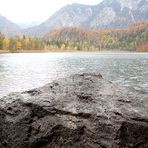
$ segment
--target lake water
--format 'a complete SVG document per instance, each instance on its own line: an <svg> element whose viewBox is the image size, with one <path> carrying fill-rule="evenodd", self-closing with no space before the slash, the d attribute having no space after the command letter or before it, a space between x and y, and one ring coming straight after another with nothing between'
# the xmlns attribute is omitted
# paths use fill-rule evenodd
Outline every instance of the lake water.
<svg viewBox="0 0 148 148"><path fill-rule="evenodd" d="M148 92L148 53L108 53L86 52L71 52L69 53L35 53L1 54L0 57L0 97L10 93L11 92L16 92L38 87L57 79L68 76L72 74L90 72L101 73L105 79L109 80L124 86L129 87L138 91L143 91Z"/></svg>

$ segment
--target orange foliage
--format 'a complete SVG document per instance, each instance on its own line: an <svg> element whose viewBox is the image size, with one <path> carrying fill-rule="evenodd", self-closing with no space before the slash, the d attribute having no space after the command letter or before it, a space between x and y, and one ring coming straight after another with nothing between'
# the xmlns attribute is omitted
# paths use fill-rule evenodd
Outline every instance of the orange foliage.
<svg viewBox="0 0 148 148"><path fill-rule="evenodd" d="M138 22L140 23L133 24L128 27L129 28L123 29L123 32L128 35L134 33L132 32L136 32L137 31L148 27L148 23L146 22Z"/></svg>
<svg viewBox="0 0 148 148"><path fill-rule="evenodd" d="M146 43L141 45L140 44L137 48L137 51L142 52L148 52L148 43Z"/></svg>

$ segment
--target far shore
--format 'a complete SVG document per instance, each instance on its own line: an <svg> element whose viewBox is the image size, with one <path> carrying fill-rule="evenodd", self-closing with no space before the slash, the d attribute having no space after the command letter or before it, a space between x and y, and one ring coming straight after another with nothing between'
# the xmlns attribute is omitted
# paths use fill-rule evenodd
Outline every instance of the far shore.
<svg viewBox="0 0 148 148"><path fill-rule="evenodd" d="M8 50L0 50L0 54L9 54L13 53L11 54L16 53L45 53L60 52L93 52L108 53L133 53L131 52L136 53L148 53L146 52L131 51L127 51L115 49L116 50L106 50L96 51L98 50L94 51L96 50L91 51L85 50L78 50L80 51L76 50L23 50L12 52L11 52Z"/></svg>

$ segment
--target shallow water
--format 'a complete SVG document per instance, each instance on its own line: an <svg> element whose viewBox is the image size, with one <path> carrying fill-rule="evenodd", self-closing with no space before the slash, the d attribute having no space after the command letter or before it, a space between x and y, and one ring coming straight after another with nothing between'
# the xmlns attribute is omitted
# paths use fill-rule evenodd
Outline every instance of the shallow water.
<svg viewBox="0 0 148 148"><path fill-rule="evenodd" d="M38 87L50 82L56 79L71 75L71 74L80 73L93 72L102 74L104 78L119 84L124 85L131 88L136 90L148 92L148 53L108 53L86 52L74 52L66 53L62 53L29 53L7 54L1 54L0 57L0 97L8 94L11 92L16 92Z"/></svg>

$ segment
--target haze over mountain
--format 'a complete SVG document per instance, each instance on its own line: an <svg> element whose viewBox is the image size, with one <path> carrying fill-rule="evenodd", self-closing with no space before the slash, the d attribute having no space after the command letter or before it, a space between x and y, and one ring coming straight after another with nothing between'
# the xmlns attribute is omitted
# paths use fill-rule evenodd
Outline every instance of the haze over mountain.
<svg viewBox="0 0 148 148"><path fill-rule="evenodd" d="M68 5L62 8L50 17L44 22L39 25L26 29L21 30L21 34L29 35L34 36L42 36L48 32L50 30L65 27L73 26L77 26L83 28L91 28L95 29L106 28L121 28L126 27L131 24L144 21L148 21L148 0L105 0L103 1L97 5L91 6L93 5L84 5L75 3L70 5ZM0 23L0 31L10 36L15 34L16 32L20 32L20 28L15 24L5 18L1 16Z"/></svg>
<svg viewBox="0 0 148 148"><path fill-rule="evenodd" d="M19 26L14 23L10 21L6 18L4 16L0 15L0 31L7 36L13 36L19 33L21 29L20 28Z"/></svg>
<svg viewBox="0 0 148 148"><path fill-rule="evenodd" d="M19 28L25 29L33 27L41 24L43 22L36 21L34 22L28 22L20 23L16 23L21 27Z"/></svg>

